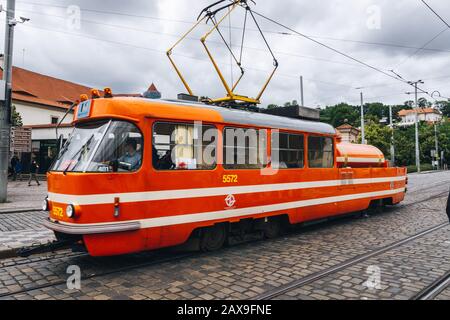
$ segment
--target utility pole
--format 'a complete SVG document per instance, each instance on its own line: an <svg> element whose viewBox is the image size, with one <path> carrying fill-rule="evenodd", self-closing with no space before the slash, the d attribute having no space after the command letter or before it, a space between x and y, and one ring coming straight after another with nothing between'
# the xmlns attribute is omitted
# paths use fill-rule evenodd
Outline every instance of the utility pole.
<svg viewBox="0 0 450 320"><path fill-rule="evenodd" d="M364 110L364 103L363 92L360 93L361 101L361 134L362 138L361 142L362 144L366 144L365 135L365 127Z"/></svg>
<svg viewBox="0 0 450 320"><path fill-rule="evenodd" d="M301 106L304 106L304 91L303 80L303 76L300 76L300 85L301 101Z"/></svg>
<svg viewBox="0 0 450 320"><path fill-rule="evenodd" d="M417 172L419 173L421 172L420 163L420 156L419 135L419 121L418 117L419 113L418 96L418 84L422 84L425 82L421 80L417 80L419 81L412 82L408 82L408 84L413 85L415 89L415 104L416 108L415 113L415 152L416 162Z"/></svg>
<svg viewBox="0 0 450 320"><path fill-rule="evenodd" d="M389 108L390 120L391 134L391 149L390 147L391 159L392 165L395 166L395 150L394 137L394 133L393 116L392 107L390 104Z"/></svg>
<svg viewBox="0 0 450 320"><path fill-rule="evenodd" d="M12 87L11 83L12 73L12 62L13 44L15 9L15 0L7 0L7 6L5 28L4 60L3 73L3 79L6 87L0 89L5 91L5 98L0 109L0 203L7 201L7 190L8 170L9 156L10 136L11 114L11 95Z"/></svg>
<svg viewBox="0 0 450 320"><path fill-rule="evenodd" d="M434 125L435 137L435 143L436 155L435 159L437 168L438 171L440 169L440 165L439 158L440 155L439 150L439 146L437 130L437 125L436 121Z"/></svg>
<svg viewBox="0 0 450 320"><path fill-rule="evenodd" d="M10 136L11 116L12 94L12 64L13 50L14 28L18 23L23 23L29 20L28 18L20 17L20 21L15 19L15 0L8 0L7 3L5 27L4 61L3 72L3 82L5 86L1 85L0 90L4 92L5 101L1 101L0 110L0 203L7 201L7 183L9 156ZM0 5L0 11L4 11L2 7Z"/></svg>

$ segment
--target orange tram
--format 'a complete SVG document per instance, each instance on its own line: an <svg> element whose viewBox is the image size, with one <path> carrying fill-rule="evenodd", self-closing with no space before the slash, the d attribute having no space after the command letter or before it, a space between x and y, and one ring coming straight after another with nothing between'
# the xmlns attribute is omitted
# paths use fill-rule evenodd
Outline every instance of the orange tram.
<svg viewBox="0 0 450 320"><path fill-rule="evenodd" d="M363 210L379 205L396 205L404 199L407 184L406 169L390 167L381 151L372 146L342 143L334 128L327 124L178 100L154 100L141 98L108 97L82 101L75 109L73 132L62 148L48 175L48 195L43 207L50 212L44 225L55 232L57 239L82 244L91 256L111 256L150 250L183 244L192 237L196 239L201 251L217 250L228 241L246 234L258 234L267 238L276 237L284 224L297 224ZM240 147L235 146L228 133L234 130L245 134L251 132L259 138L255 146L246 138ZM237 157L225 159L230 148L245 156L236 161ZM209 150L213 161L206 161L194 148L205 152ZM259 154L256 163L249 162L251 153Z"/></svg>

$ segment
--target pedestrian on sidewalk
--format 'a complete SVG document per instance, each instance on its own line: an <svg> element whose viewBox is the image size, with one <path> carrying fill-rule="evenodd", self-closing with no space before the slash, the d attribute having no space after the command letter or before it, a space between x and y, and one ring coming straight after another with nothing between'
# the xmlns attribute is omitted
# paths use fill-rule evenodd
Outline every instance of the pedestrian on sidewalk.
<svg viewBox="0 0 450 320"><path fill-rule="evenodd" d="M12 158L11 159L11 170L12 180L15 181L16 181L17 177L17 173L16 168L17 164L19 161L18 156L14 154Z"/></svg>
<svg viewBox="0 0 450 320"><path fill-rule="evenodd" d="M19 179L19 181L22 181L22 175L23 167L21 161L19 160L16 165L16 169L15 167L16 174Z"/></svg>
<svg viewBox="0 0 450 320"><path fill-rule="evenodd" d="M36 158L35 154L33 154L31 155L30 172L30 177L28 182L28 186L31 186L31 181L34 179L39 187L40 184L37 178L37 174L39 169L39 165L37 161L36 162Z"/></svg>

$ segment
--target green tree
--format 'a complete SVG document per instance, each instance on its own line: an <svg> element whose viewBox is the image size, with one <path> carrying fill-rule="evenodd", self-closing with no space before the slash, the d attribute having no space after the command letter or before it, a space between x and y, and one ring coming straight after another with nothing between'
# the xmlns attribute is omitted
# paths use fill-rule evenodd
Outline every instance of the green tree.
<svg viewBox="0 0 450 320"><path fill-rule="evenodd" d="M382 118L388 115L388 112L386 112L387 106L383 105L385 104L380 103L376 102L378 103L369 103L365 105L364 110L365 108L365 113L368 115L371 120L378 123Z"/></svg>
<svg viewBox="0 0 450 320"><path fill-rule="evenodd" d="M443 114L444 116L449 117L450 117L450 101L441 101L437 102L437 104L440 110Z"/></svg>
<svg viewBox="0 0 450 320"><path fill-rule="evenodd" d="M343 103L333 106L329 106L321 110L321 120L330 124L334 126L334 127L338 127L343 124L347 123L353 126L359 126L358 122L360 121L360 115L359 110L357 107L349 105L345 103Z"/></svg>
<svg viewBox="0 0 450 320"><path fill-rule="evenodd" d="M391 130L388 126L381 125L372 121L366 124L365 131L366 139L369 144L374 146L380 149L387 158L390 153Z"/></svg>
<svg viewBox="0 0 450 320"><path fill-rule="evenodd" d="M12 125L14 127L21 127L23 124L21 116L19 112L17 112L16 108L13 104L12 106L12 117L11 115Z"/></svg>
<svg viewBox="0 0 450 320"><path fill-rule="evenodd" d="M293 100L292 102L286 102L284 105L284 107L297 106L298 106L298 104L297 100Z"/></svg>

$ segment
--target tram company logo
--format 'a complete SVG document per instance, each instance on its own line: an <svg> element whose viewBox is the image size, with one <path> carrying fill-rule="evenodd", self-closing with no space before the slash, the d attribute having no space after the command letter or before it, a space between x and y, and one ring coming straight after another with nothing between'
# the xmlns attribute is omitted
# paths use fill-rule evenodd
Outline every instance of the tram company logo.
<svg viewBox="0 0 450 320"><path fill-rule="evenodd" d="M231 195L229 195L225 198L225 202L228 208L230 208L234 206L236 202L236 200L234 196L234 195L229 194Z"/></svg>

